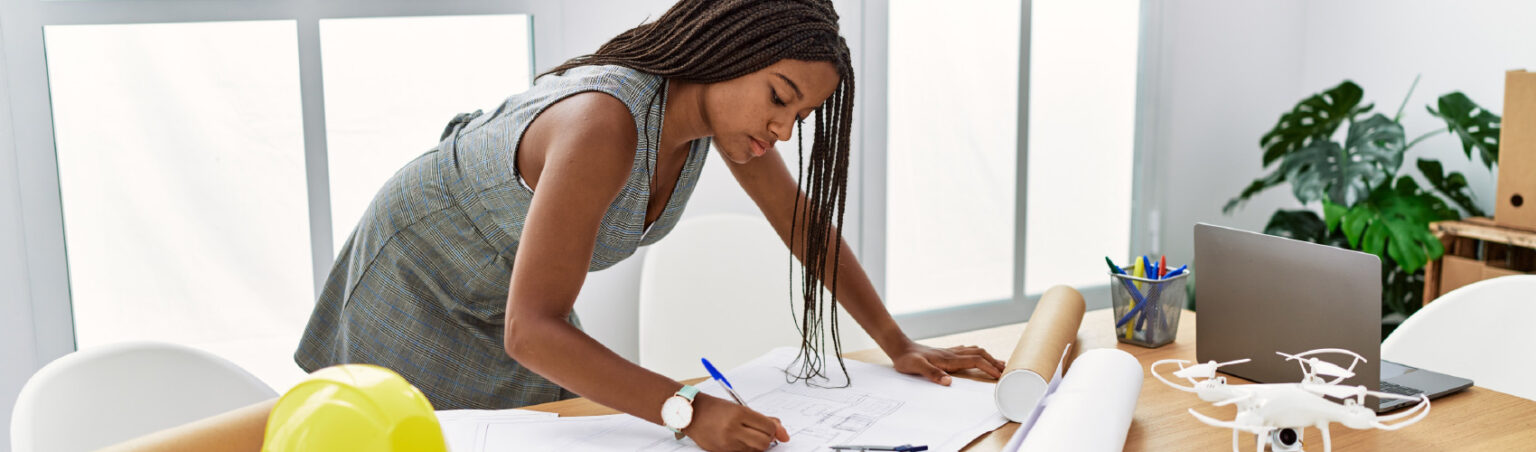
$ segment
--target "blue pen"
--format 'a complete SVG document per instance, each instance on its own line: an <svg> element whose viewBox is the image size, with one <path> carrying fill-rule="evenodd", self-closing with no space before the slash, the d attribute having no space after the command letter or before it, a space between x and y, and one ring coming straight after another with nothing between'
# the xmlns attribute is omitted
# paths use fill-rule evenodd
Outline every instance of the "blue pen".
<svg viewBox="0 0 1536 452"><path fill-rule="evenodd" d="M1139 302L1143 300L1143 297L1131 281L1122 279L1121 282L1126 287L1133 297L1133 298ZM1105 256L1105 261L1113 272L1120 275L1128 275L1125 271L1113 263L1111 259Z"/></svg>
<svg viewBox="0 0 1536 452"><path fill-rule="evenodd" d="M1179 267L1167 273L1160 280L1170 279L1183 273L1187 270L1187 264ZM1148 299L1157 299L1160 295L1162 289L1162 285L1160 282L1149 295ZM1137 322L1134 328L1139 331L1143 328L1147 316L1143 315ZM1148 311L1156 315L1160 316L1160 306L1155 305Z"/></svg>
<svg viewBox="0 0 1536 452"><path fill-rule="evenodd" d="M702 363L713 379L721 383L727 392L736 402L744 407L748 405L745 402L734 390L730 382L705 358L701 358ZM770 439L770 447L779 444L778 439Z"/></svg>
<svg viewBox="0 0 1536 452"><path fill-rule="evenodd" d="M743 406L747 406L745 402L734 390L731 384L707 359L701 358L702 363L713 379L721 383L731 397L739 404Z"/></svg>
<svg viewBox="0 0 1536 452"><path fill-rule="evenodd" d="M1127 323L1134 315L1142 310L1146 303L1147 299L1141 295L1139 291L1131 281L1127 279L1120 279L1121 282L1136 302L1132 309L1128 312L1120 319L1115 323L1117 328ZM1105 261L1115 273L1121 275L1127 275L1122 269L1116 265L1106 256Z"/></svg>
<svg viewBox="0 0 1536 452"><path fill-rule="evenodd" d="M830 446L831 449L836 450L863 451L885 451L908 452L916 452L925 451L929 448L924 445L909 445L891 446L869 445L838 445Z"/></svg>

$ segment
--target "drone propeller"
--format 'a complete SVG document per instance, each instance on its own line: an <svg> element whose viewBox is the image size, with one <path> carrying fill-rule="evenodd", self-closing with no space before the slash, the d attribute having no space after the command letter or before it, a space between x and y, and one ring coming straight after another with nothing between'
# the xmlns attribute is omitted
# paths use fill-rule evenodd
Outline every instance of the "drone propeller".
<svg viewBox="0 0 1536 452"><path fill-rule="evenodd" d="M1343 368L1335 364L1315 358L1308 359L1313 371L1318 374L1335 377L1349 378L1355 375L1352 371Z"/></svg>
<svg viewBox="0 0 1536 452"><path fill-rule="evenodd" d="M1378 429L1391 431L1399 429L1417 422L1427 416L1430 410L1430 405L1428 396L1422 393L1415 397L1408 397L1396 394L1377 393L1373 391L1368 392L1378 397L1385 395L1395 398L1416 400L1420 403L1400 413L1391 415L1377 416L1372 426ZM1391 421L1400 421L1394 424L1386 424ZM1401 420L1411 415L1412 417L1405 420Z"/></svg>
<svg viewBox="0 0 1536 452"><path fill-rule="evenodd" d="M1277 351L1276 353L1284 357L1288 360L1294 360L1300 363L1304 374L1336 377L1327 384L1334 384L1355 375L1352 371L1353 367L1360 362L1365 361L1365 358L1353 352L1342 349L1316 349L1293 355ZM1322 353L1343 354L1351 357L1352 361L1347 369L1336 364L1313 357L1308 358L1308 356Z"/></svg>
<svg viewBox="0 0 1536 452"><path fill-rule="evenodd" d="M1214 378L1216 369L1224 366L1249 362L1252 359L1242 359L1219 363L1213 361L1194 365L1174 372L1175 376L1188 379L1199 378L1207 379Z"/></svg>

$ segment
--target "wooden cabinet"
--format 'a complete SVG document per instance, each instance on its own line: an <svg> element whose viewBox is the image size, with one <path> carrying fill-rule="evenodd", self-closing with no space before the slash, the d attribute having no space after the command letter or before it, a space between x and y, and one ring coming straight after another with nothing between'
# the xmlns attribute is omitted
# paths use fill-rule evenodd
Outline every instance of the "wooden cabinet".
<svg viewBox="0 0 1536 452"><path fill-rule="evenodd" d="M1471 283L1500 276L1524 274L1536 274L1536 232L1498 226L1488 218L1469 218L1461 220L1431 223L1430 229L1441 241L1445 248L1445 254L1442 258L1429 262L1425 268L1424 305L1445 293Z"/></svg>

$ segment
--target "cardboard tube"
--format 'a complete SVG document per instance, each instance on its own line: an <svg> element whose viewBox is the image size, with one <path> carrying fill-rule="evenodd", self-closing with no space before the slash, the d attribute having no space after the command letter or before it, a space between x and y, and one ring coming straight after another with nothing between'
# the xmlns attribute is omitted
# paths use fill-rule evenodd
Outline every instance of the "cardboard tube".
<svg viewBox="0 0 1536 452"><path fill-rule="evenodd" d="M1063 358L1067 345L1074 342L1085 311L1085 303L1081 294L1071 287L1059 285L1048 289L1040 299L996 386L995 398L999 411L1006 417L1015 422L1023 422L1028 419L1044 396L1052 377L1059 366L1065 367L1075 352Z"/></svg>

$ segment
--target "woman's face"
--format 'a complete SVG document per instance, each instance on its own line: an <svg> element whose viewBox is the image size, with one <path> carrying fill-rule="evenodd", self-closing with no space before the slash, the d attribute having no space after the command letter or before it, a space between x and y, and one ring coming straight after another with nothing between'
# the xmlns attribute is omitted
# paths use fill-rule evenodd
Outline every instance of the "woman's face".
<svg viewBox="0 0 1536 452"><path fill-rule="evenodd" d="M785 59L755 72L727 81L706 85L703 96L704 117L712 132L715 145L726 158L738 164L747 162L770 151L774 142L788 140L798 119L805 118L831 95L839 83L839 77L834 66L828 62L813 62Z"/></svg>

